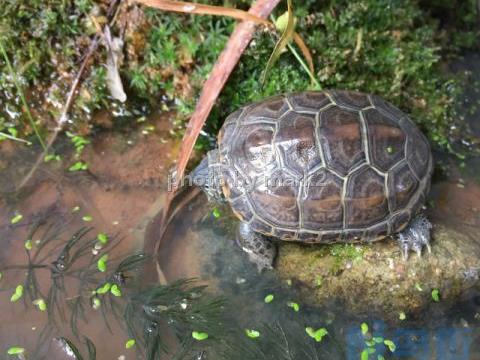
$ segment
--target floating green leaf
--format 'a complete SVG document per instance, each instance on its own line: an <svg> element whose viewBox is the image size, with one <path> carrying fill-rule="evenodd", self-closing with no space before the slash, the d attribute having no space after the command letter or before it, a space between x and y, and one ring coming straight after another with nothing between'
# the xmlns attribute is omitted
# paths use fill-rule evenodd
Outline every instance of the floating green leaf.
<svg viewBox="0 0 480 360"><path fill-rule="evenodd" d="M23 219L23 215L19 214L16 215L12 218L10 222L12 223L10 224L15 224L19 222Z"/></svg>
<svg viewBox="0 0 480 360"><path fill-rule="evenodd" d="M61 158L60 155L58 155L53 153L51 154L47 154L44 158L44 162L49 162L53 160L58 161L60 161Z"/></svg>
<svg viewBox="0 0 480 360"><path fill-rule="evenodd" d="M433 301L438 302L440 301L440 294L438 289L433 289L431 293L431 298L432 296Z"/></svg>
<svg viewBox="0 0 480 360"><path fill-rule="evenodd" d="M327 329L323 328L318 328L320 329L315 330L311 327L307 327L306 329L305 327L306 332L310 337L314 339L318 342L321 342L324 336L326 336L328 333Z"/></svg>
<svg viewBox="0 0 480 360"><path fill-rule="evenodd" d="M295 312L298 312L300 309L300 307L298 303L294 302L287 302L287 306L291 307Z"/></svg>
<svg viewBox="0 0 480 360"><path fill-rule="evenodd" d="M135 344L136 343L135 339L130 339L128 340L127 340L125 344L125 348L128 349L132 348Z"/></svg>
<svg viewBox="0 0 480 360"><path fill-rule="evenodd" d="M374 337L371 339L375 342L373 343L380 343L384 342L384 338L382 337Z"/></svg>
<svg viewBox="0 0 480 360"><path fill-rule="evenodd" d="M94 297L92 300L92 306L94 310L98 310L99 309L101 305L101 301L98 297Z"/></svg>
<svg viewBox="0 0 480 360"><path fill-rule="evenodd" d="M108 259L108 254L105 254L99 258L97 262L97 267L99 271L104 272L105 272L107 268L106 263L106 262Z"/></svg>
<svg viewBox="0 0 480 360"><path fill-rule="evenodd" d="M423 291L423 290L420 284L418 282L416 283L415 284L415 288L419 291Z"/></svg>
<svg viewBox="0 0 480 360"><path fill-rule="evenodd" d="M15 291L12 295L10 300L11 302L15 302L19 300L23 295L24 288L23 285L18 285L15 290Z"/></svg>
<svg viewBox="0 0 480 360"><path fill-rule="evenodd" d="M385 360L384 356L380 354L378 355L377 356L377 360Z"/></svg>
<svg viewBox="0 0 480 360"><path fill-rule="evenodd" d="M362 323L361 326L361 331L363 335L366 335L368 332L369 328L367 324L366 323Z"/></svg>
<svg viewBox="0 0 480 360"><path fill-rule="evenodd" d="M33 303L36 307L37 306L40 311L46 311L47 307L47 305L44 299L40 298L35 300L34 299Z"/></svg>
<svg viewBox="0 0 480 360"><path fill-rule="evenodd" d="M264 302L268 304L269 303L270 303L274 300L274 296L273 294L269 294L265 296L264 301Z"/></svg>
<svg viewBox="0 0 480 360"><path fill-rule="evenodd" d="M32 242L29 238L25 243L24 245L26 250L31 250L33 246Z"/></svg>
<svg viewBox="0 0 480 360"><path fill-rule="evenodd" d="M403 311L399 313L399 319L401 320L405 320L406 318L406 316L405 311L404 313Z"/></svg>
<svg viewBox="0 0 480 360"><path fill-rule="evenodd" d="M111 288L112 284L108 282L106 283L96 290L96 293L102 295L102 294L106 294Z"/></svg>
<svg viewBox="0 0 480 360"><path fill-rule="evenodd" d="M394 342L388 339L384 340L385 347L386 345L388 348L391 352L395 352L396 348L396 346Z"/></svg>
<svg viewBox="0 0 480 360"><path fill-rule="evenodd" d="M196 340L201 341L207 339L209 337L207 333L205 332L201 332L193 331L192 333L192 337Z"/></svg>
<svg viewBox="0 0 480 360"><path fill-rule="evenodd" d="M106 245L108 241L108 237L107 234L103 233L99 233L97 236L97 240L103 245Z"/></svg>
<svg viewBox="0 0 480 360"><path fill-rule="evenodd" d="M79 171L83 170L87 170L88 169L88 165L87 164L80 161L78 162L77 162L71 166L70 166L68 170L71 172Z"/></svg>
<svg viewBox="0 0 480 360"><path fill-rule="evenodd" d="M245 329L245 331L246 335L250 338L256 338L260 337L260 332L256 330L250 329Z"/></svg>
<svg viewBox="0 0 480 360"><path fill-rule="evenodd" d="M94 218L90 215L85 215L87 216L83 216L82 219L84 222L91 222L93 219Z"/></svg>
<svg viewBox="0 0 480 360"><path fill-rule="evenodd" d="M215 218L219 218L221 215L221 213L219 209L215 207L212 212L212 214Z"/></svg>
<svg viewBox="0 0 480 360"><path fill-rule="evenodd" d="M365 341L365 344L370 347L371 347L375 346L375 342L372 338L372 340L369 340Z"/></svg>
<svg viewBox="0 0 480 360"><path fill-rule="evenodd" d="M25 349L21 347L17 346L13 346L15 347L11 347L7 350L7 354L10 355L20 355L25 353Z"/></svg>
<svg viewBox="0 0 480 360"><path fill-rule="evenodd" d="M121 297L122 295L121 291L118 285L117 284L113 284L110 289L110 291L113 295L117 297Z"/></svg>
<svg viewBox="0 0 480 360"><path fill-rule="evenodd" d="M369 353L368 349L364 349L361 354L361 360L368 360L369 358Z"/></svg>

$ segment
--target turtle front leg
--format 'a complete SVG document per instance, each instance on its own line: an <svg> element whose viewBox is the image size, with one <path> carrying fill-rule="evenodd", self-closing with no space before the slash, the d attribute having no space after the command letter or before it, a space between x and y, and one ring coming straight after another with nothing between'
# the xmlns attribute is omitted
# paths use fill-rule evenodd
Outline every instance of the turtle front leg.
<svg viewBox="0 0 480 360"><path fill-rule="evenodd" d="M273 269L273 265L277 251L276 247L270 239L263 235L253 231L248 223L242 221L239 225L237 235L237 243L241 248L244 251L248 254L250 261L256 264L260 273L264 269Z"/></svg>
<svg viewBox="0 0 480 360"><path fill-rule="evenodd" d="M398 241L404 260L408 260L409 251L412 250L416 252L419 257L421 257L423 245L424 247L425 245L429 253L431 253L430 242L431 237L430 232L432 225L428 219L422 214L418 214L412 221L403 231L399 233Z"/></svg>

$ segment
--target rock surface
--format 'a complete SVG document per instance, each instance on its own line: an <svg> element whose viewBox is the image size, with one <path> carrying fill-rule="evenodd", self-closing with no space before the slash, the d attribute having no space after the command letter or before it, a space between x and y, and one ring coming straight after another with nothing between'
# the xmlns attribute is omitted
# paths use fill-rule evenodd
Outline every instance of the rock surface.
<svg viewBox="0 0 480 360"><path fill-rule="evenodd" d="M451 227L442 226L434 227L431 255L425 252L421 260L412 252L407 262L403 261L396 242L392 240L381 241L370 245L355 245L339 244L327 246L303 246L291 243L280 246L276 267L280 276L285 279L290 279L299 286L305 300L313 304L322 304L333 301L340 301L347 309L356 313L370 313L374 312L386 314L398 319L400 313L413 314L419 312L435 302L432 292L437 288L441 303L452 301L477 282L480 268L480 242L473 236L462 233Z"/></svg>

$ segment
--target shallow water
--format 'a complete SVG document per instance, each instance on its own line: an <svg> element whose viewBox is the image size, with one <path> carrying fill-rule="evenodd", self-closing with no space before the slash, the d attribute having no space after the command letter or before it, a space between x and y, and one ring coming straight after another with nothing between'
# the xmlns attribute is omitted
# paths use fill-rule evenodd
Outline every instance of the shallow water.
<svg viewBox="0 0 480 360"><path fill-rule="evenodd" d="M170 354L164 358L189 359L358 359L366 346L359 324L368 323L370 335L392 340L396 347L393 353L379 342L370 359L382 354L388 359L480 359L480 287L478 283L453 302L433 302L425 312L400 322L393 322L378 314L356 314L347 312L337 300L315 306L299 292L301 284L281 280L274 271L259 273L235 244L235 220L228 208L220 207L220 218L213 215L213 207L201 193L184 204L172 220L161 242L158 256L136 268L121 273L127 278L118 280L122 293L120 297L108 291L106 295L92 295L92 291L107 283L115 284L115 268L125 257L143 251L145 243L159 241L157 225L165 194L167 172L174 160L179 140L169 137L169 119L154 116L147 121L156 125L157 130L147 135L140 128L123 133L99 133L82 156L90 167L88 172L69 172L64 169L73 160L68 147L60 141L57 151L65 158L63 165L55 163L43 164L26 187L17 193L15 189L34 162L36 151L3 142L0 154L0 240L2 244L0 290L0 359L12 345L25 348L29 359L72 359L59 337L68 338L88 359L87 338L94 344L98 359L139 359L144 357L141 341L128 350L124 343L130 338L122 311L138 294L160 283L171 283L178 279L197 278L197 284L207 285L208 296L223 296L221 331L211 333L211 340L192 342L172 335L173 320L158 324L163 342L169 345ZM430 198L429 214L434 223L446 224L478 241L478 229L480 225L480 157L469 160L463 170L454 161L441 155L436 158L449 166L449 172L434 183ZM62 272L52 264L62 253L74 234L82 228L91 229L68 252L68 270ZM35 268L37 287L25 287L23 296L16 303L9 300L18 284L25 284L29 261L43 267ZM306 334L305 327L326 328L329 334L318 344ZM108 234L108 245L95 249L98 233ZM245 336L244 329L260 330L261 336L253 340ZM105 272L99 271L98 258L108 252ZM45 299L48 311L42 312L31 301ZM96 311L92 305L96 296L103 304ZM467 67L478 67L479 61L467 60ZM14 225L10 222L18 213L24 217ZM273 302L265 303L266 295L274 295ZM60 289L56 298L52 297L51 289ZM31 240L32 250L26 250L26 240ZM145 335L153 330L146 326ZM35 234L29 233L38 224Z"/></svg>

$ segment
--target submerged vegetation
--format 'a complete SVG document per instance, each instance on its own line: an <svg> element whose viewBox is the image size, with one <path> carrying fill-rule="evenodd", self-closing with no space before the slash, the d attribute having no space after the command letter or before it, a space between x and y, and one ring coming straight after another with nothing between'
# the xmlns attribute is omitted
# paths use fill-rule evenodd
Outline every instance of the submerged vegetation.
<svg viewBox="0 0 480 360"><path fill-rule="evenodd" d="M475 1L437 3L409 1L364 0L359 2L332 0L327 2L305 1L295 5L296 31L304 37L313 55L317 84L313 88L342 88L380 94L411 115L439 147L455 152L460 139L469 144L457 103L462 91L463 82L461 76L448 74L443 68L444 61L478 45ZM118 68L128 100L128 106L112 98L107 85L107 51L101 46L90 62L69 117L69 131L80 136L88 134L95 125L112 127L112 119L97 121L95 114L99 109L110 109L115 118L130 114L139 115L160 102L163 110L174 107L178 114L178 126L192 112L202 85L232 31L235 22L229 18L175 14L122 3L111 26L112 36L121 41ZM6 59L0 58L0 131L4 134L1 138L24 138L33 133L35 123L39 126L39 137L44 136L46 129L54 126L81 61L100 26L106 23L107 5L91 0L76 0L68 4L61 0L35 1L9 0L0 11L1 44L16 74L9 71ZM260 79L279 34L260 29L227 85L207 124L209 132L215 134L226 115L243 104L281 92L312 89L311 81L290 51L283 54L272 69L263 88ZM34 121L29 121L27 109L13 78L18 79ZM238 1L237 7L246 8L247 4ZM277 17L286 9L276 10ZM199 144L208 144L206 138Z"/></svg>

